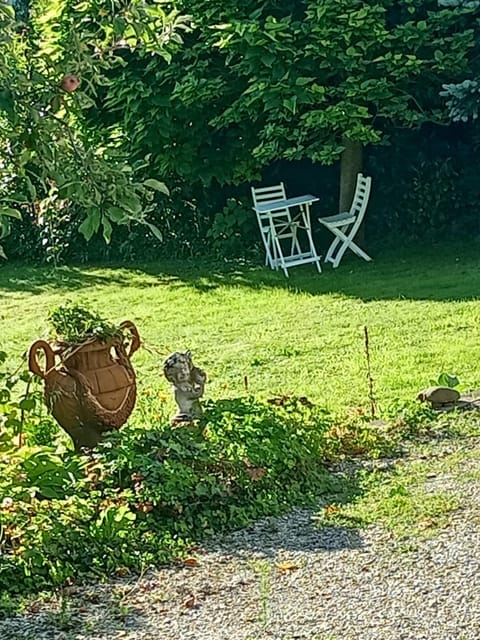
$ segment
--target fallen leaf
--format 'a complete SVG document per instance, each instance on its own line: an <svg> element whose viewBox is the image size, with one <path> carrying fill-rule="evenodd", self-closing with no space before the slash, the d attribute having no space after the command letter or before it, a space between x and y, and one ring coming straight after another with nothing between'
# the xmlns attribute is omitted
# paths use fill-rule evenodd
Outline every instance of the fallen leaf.
<svg viewBox="0 0 480 640"><path fill-rule="evenodd" d="M282 406L286 404L290 398L291 397L287 395L283 395L283 396L274 397L267 400L267 402L273 405L278 406Z"/></svg>
<svg viewBox="0 0 480 640"><path fill-rule="evenodd" d="M434 519L430 518L425 518L418 523L418 527L422 530L423 530L434 527L436 523Z"/></svg>
<svg viewBox="0 0 480 640"><path fill-rule="evenodd" d="M186 566L191 567L195 567L199 565L200 564L198 560L196 558L192 557L188 557L183 560L183 564Z"/></svg>
<svg viewBox="0 0 480 640"><path fill-rule="evenodd" d="M203 548L196 545L194 545L187 550L188 553L191 553L199 555L205 555L208 553L206 549Z"/></svg>
<svg viewBox="0 0 480 640"><path fill-rule="evenodd" d="M250 478L254 481L260 481L266 473L266 469L261 467L254 467L252 468L247 468L247 472Z"/></svg>
<svg viewBox="0 0 480 640"><path fill-rule="evenodd" d="M299 566L293 562L286 561L284 562L275 564L277 568L281 573L285 573L296 570L300 567Z"/></svg>
<svg viewBox="0 0 480 640"><path fill-rule="evenodd" d="M243 458L242 461L244 463L247 472L250 478L255 481L258 481L262 479L266 472L266 469L262 467L259 467L254 464L247 458Z"/></svg>
<svg viewBox="0 0 480 640"><path fill-rule="evenodd" d="M314 404L307 398L303 396L302 396L298 398L298 401L300 404L309 408L313 408L314 406Z"/></svg>
<svg viewBox="0 0 480 640"><path fill-rule="evenodd" d="M152 580L148 580L145 582L140 586L140 590L143 592L148 592L153 591L159 588L159 583L157 580L153 579Z"/></svg>
<svg viewBox="0 0 480 640"><path fill-rule="evenodd" d="M340 507L335 504L331 504L324 507L324 512L325 516L329 516L334 514L340 511Z"/></svg>
<svg viewBox="0 0 480 640"><path fill-rule="evenodd" d="M150 502L143 502L136 504L137 509L144 513L148 513L152 511L154 507L154 505Z"/></svg>
<svg viewBox="0 0 480 640"><path fill-rule="evenodd" d="M195 596L194 594L190 594L187 599L183 603L186 608L192 608L196 605L196 601Z"/></svg>

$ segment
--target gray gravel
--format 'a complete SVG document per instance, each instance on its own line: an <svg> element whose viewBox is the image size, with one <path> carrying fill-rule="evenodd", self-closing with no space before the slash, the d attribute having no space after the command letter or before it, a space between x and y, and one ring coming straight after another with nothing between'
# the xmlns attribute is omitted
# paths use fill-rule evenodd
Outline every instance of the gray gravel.
<svg viewBox="0 0 480 640"><path fill-rule="evenodd" d="M265 519L197 553L198 565L165 568L151 572L137 580L123 579L103 585L70 589L62 607L58 600L34 603L25 614L0 622L0 640L205 640L480 640L480 480L459 484L445 475L445 484L439 476L432 479L435 489L446 488L457 493L462 507L451 516L449 526L430 539L410 545L409 551L378 526L363 530L350 530L334 527L316 528L310 511L297 509L282 517Z"/></svg>

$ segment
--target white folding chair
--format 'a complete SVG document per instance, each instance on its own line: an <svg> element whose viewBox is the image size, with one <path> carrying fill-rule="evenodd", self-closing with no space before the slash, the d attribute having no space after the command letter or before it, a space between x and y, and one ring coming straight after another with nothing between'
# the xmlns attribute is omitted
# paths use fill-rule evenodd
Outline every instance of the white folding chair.
<svg viewBox="0 0 480 640"><path fill-rule="evenodd" d="M251 188L252 197L262 238L266 253L266 265L273 269L282 268L288 278L288 268L307 263L316 263L317 269L321 273L320 259L316 251L312 236L310 218L310 204L318 199L310 195L287 199L284 183L269 187L257 188ZM294 208L299 208L294 215L290 210Z"/></svg>
<svg viewBox="0 0 480 640"><path fill-rule="evenodd" d="M366 254L354 241L356 235L364 217L368 204L371 187L371 177L365 177L360 172L357 176L356 188L352 204L349 211L326 217L320 218L317 220L333 233L335 237L328 250L325 258L325 262L332 262L334 268L338 267L343 256L348 248L357 255L367 261L371 261L371 257Z"/></svg>

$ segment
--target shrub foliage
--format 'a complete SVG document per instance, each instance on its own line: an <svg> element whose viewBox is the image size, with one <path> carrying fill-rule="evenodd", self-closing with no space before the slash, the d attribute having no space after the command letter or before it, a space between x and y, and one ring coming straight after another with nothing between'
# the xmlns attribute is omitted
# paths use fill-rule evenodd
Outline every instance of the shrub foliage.
<svg viewBox="0 0 480 640"><path fill-rule="evenodd" d="M58 260L129 259L208 252L229 256L254 254L259 243L247 185L256 180L270 180L280 161L283 171L275 179L285 181L292 196L298 193L292 169L297 163L310 162L308 190L322 195L322 207L338 188L338 178L314 182L317 166L335 164L350 141L365 146L366 171L374 174L374 193L379 193L377 223L380 237L396 239L399 218L409 238L426 231L432 236L463 232L475 218L478 187L462 169L475 164L478 126L473 122L448 126L451 118L462 123L477 116L479 2L456 0L410 0L406 2L346 0L245 2L210 0L110 3L54 1L56 11L45 11L42 0L33 0L20 28L10 7L0 2L0 20L6 57L0 64L0 145L5 151L0 213L0 237L11 231L14 235L3 246L10 257ZM434 122L437 135L465 136L467 149L447 144L443 148L410 132L428 128ZM74 92L65 89L61 83L72 75L81 82ZM386 170L374 172L379 155ZM390 153L380 153L391 143Z"/></svg>
<svg viewBox="0 0 480 640"><path fill-rule="evenodd" d="M151 391L144 394L130 423L120 432L111 433L95 452L79 455L73 452L63 433L44 412L37 384L26 373L16 377L2 372L0 388L0 590L15 595L48 588L82 576L104 575L126 570L137 570L181 556L202 539L245 524L262 515L279 513L292 505L308 503L331 486L328 464L350 456L391 454L410 427L407 420L380 428L371 424L362 412L341 421L303 398L282 397L264 401L250 396L205 402L203 418L194 424L174 428L166 417L164 400ZM17 388L14 399L11 389L22 384L28 388Z"/></svg>

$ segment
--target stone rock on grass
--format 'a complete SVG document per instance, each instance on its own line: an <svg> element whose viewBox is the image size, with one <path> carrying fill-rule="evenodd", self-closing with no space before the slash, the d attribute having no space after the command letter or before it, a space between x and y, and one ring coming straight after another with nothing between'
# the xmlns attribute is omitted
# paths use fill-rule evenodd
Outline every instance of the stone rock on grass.
<svg viewBox="0 0 480 640"><path fill-rule="evenodd" d="M425 389L418 394L417 399L423 402L427 402L432 408L436 409L455 404L460 399L460 393L455 389L448 387L437 386Z"/></svg>

